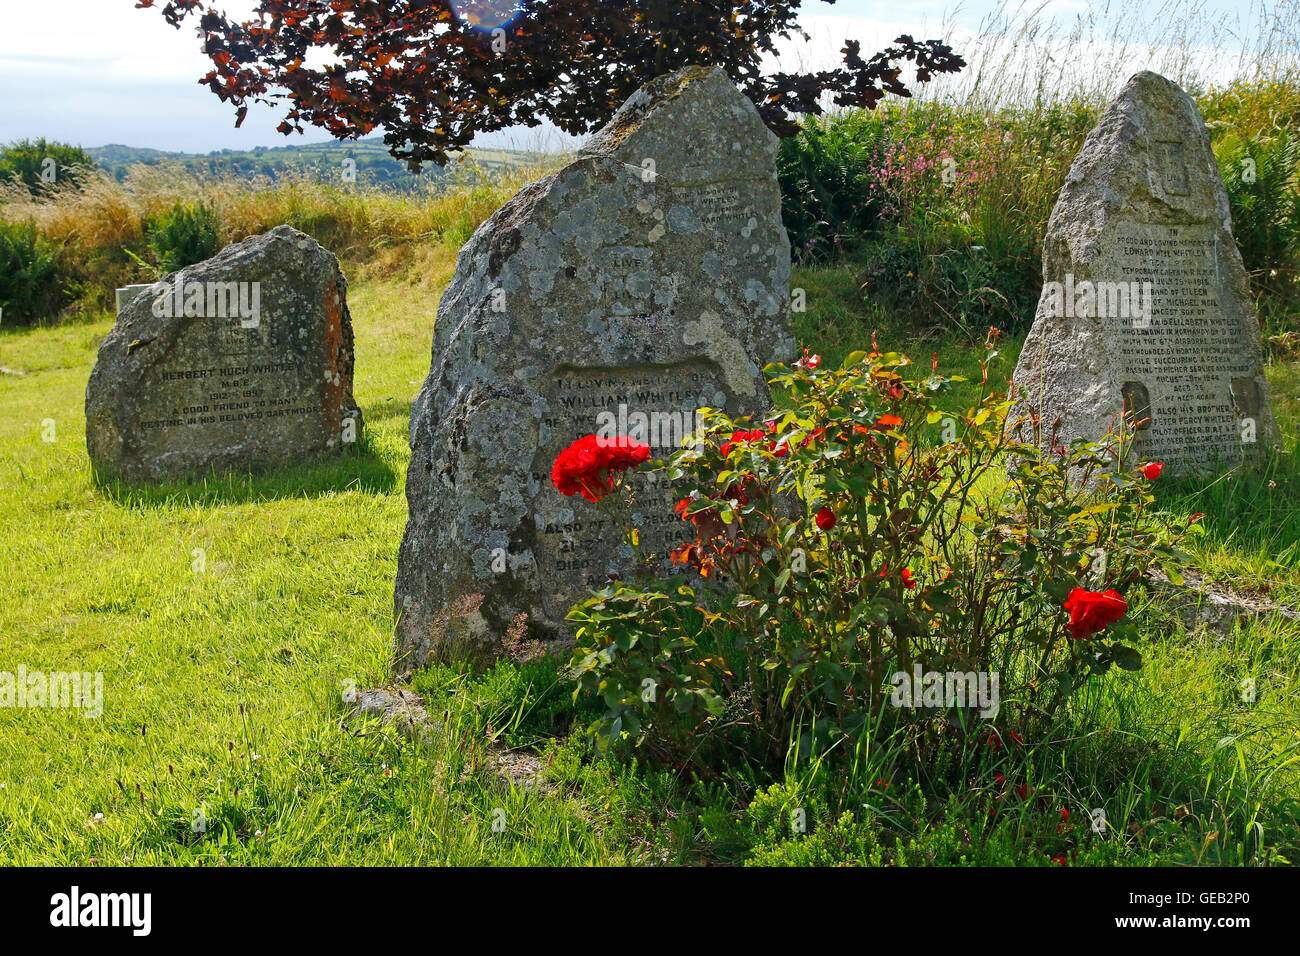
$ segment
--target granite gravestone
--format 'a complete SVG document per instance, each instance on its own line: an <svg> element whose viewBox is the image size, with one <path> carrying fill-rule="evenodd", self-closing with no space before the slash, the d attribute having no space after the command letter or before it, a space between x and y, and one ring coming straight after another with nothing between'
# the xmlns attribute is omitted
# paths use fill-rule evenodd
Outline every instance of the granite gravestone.
<svg viewBox="0 0 1300 956"><path fill-rule="evenodd" d="M97 473L134 480L154 480L233 468L262 468L298 462L338 450L360 438L361 414L352 397L353 339L344 278L334 257L304 233L282 226L227 248L213 258L175 273L127 301L102 345L86 390L87 450Z"/></svg>
<svg viewBox="0 0 1300 956"><path fill-rule="evenodd" d="M763 366L794 356L789 310L789 243L782 224L775 161L777 140L721 69L690 68L654 81L634 94L563 170L526 187L489 219L466 243L438 311L431 369L412 411L408 509L395 592L400 668L417 667L444 652L491 658L512 621L542 640L568 637L563 621L571 605L634 561L619 531L592 503L562 496L551 484L551 468L557 453L584 434L627 435L651 445L655 457L666 456L694 431L697 409L705 405L741 415L770 405ZM648 487L639 475L634 517L643 550L664 566L681 533L669 487ZM468 647L449 648L448 620L459 607L473 612L459 623Z"/></svg>
<svg viewBox="0 0 1300 956"><path fill-rule="evenodd" d="M1094 441L1120 429L1126 412L1137 426L1132 463L1163 461L1172 475L1186 475L1259 459L1276 442L1277 432L1264 375L1259 328L1241 257L1232 235L1229 202L1204 122L1193 100L1175 84L1149 71L1133 76L1090 133L1071 168L1051 216L1044 247L1044 289L1014 376L1018 402L1008 421L1013 425L1036 412L1045 444L1059 415L1063 445L1080 436Z"/></svg>
<svg viewBox="0 0 1300 956"><path fill-rule="evenodd" d="M115 309L118 314L128 305L132 298L146 290L150 290L154 288L154 284L133 284L115 289Z"/></svg>

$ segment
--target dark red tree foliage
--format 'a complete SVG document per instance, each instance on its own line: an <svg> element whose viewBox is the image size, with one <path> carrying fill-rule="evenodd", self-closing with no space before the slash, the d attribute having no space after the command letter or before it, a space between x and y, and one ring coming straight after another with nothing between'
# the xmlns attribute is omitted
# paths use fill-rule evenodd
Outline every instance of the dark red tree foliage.
<svg viewBox="0 0 1300 956"><path fill-rule="evenodd" d="M965 66L964 61L942 42L901 36L889 47L864 60L858 41L846 41L842 67L808 74L761 74L760 60L780 39L803 34L795 21L803 0L492 0L260 0L255 14L245 22L226 18L219 0L162 0L161 14L177 28L192 15L213 69L200 80L236 108L236 126L243 122L250 102L288 105L279 130L286 134L314 124L341 138L355 138L382 127L391 153L417 171L423 162L446 163L449 152L466 147L476 134L548 120L568 134L582 135L602 126L627 97L649 79L690 64L721 65L779 135L791 134L798 114L819 114L821 93L829 92L837 106L872 108L885 92L908 96L900 64L910 61L920 82ZM156 0L137 0L137 8L154 8Z"/></svg>

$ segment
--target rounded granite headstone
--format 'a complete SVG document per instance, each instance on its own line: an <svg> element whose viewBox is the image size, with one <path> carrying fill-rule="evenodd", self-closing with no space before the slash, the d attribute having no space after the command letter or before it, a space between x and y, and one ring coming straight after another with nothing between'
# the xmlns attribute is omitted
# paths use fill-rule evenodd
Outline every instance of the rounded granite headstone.
<svg viewBox="0 0 1300 956"><path fill-rule="evenodd" d="M304 461L335 451L360 438L361 414L352 397L353 339L344 278L334 257L306 235L285 225L231 246L214 257L168 276L147 293L131 296L102 345L86 393L87 449L97 474L149 481L235 468L266 468Z"/></svg>
<svg viewBox="0 0 1300 956"><path fill-rule="evenodd" d="M1135 461L1163 461L1171 475L1187 475L1259 460L1278 441L1264 372L1259 327L1240 253L1233 238L1228 198L1203 120L1193 100L1175 84L1149 71L1133 76L1090 133L1071 168L1051 216L1044 245L1043 292L1014 376L1018 403L1008 420L1011 427L1036 414L1046 443L1058 416L1062 445L1078 437L1099 440L1122 429L1126 414L1136 426Z"/></svg>
<svg viewBox="0 0 1300 956"><path fill-rule="evenodd" d="M633 95L564 170L526 187L479 228L461 251L456 272L439 305L430 373L413 408L408 486L409 520L400 550L395 596L400 667L419 667L448 648L448 618L459 608L477 608L455 626L470 633L471 656L491 657L510 622L526 620L533 637L565 638L564 616L575 602L633 564L633 555L618 529L592 503L562 496L551 484L551 466L559 450L586 434L629 434L665 457L694 430L696 410L705 405L737 414L762 410L771 404L762 367L794 356L789 307L790 244L782 224L775 161L777 139L722 70L695 67L657 79ZM668 487L651 488L638 476L634 516L643 549L667 569L666 556L682 532Z"/></svg>

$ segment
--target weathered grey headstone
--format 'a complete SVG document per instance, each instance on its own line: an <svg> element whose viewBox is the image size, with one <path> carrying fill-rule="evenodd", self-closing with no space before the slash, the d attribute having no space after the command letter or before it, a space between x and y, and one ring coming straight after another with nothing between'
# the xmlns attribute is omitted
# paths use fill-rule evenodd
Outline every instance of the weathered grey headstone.
<svg viewBox="0 0 1300 956"><path fill-rule="evenodd" d="M260 468L295 463L338 450L360 438L361 416L352 396L353 338L344 278L334 257L306 235L285 225L229 247L213 258L170 275L146 294L131 297L103 342L86 393L87 451L98 473L135 480L151 480L233 468Z"/></svg>
<svg viewBox="0 0 1300 956"><path fill-rule="evenodd" d="M153 284L132 284L115 289L115 312L120 313L134 297L147 289L153 288Z"/></svg>
<svg viewBox="0 0 1300 956"><path fill-rule="evenodd" d="M562 496L551 483L555 455L584 434L628 434L651 445L655 457L667 456L694 428L695 411L704 405L739 414L764 409L770 402L762 367L794 356L790 320L789 243L782 224L775 166L776 138L721 70L690 68L654 81L633 95L563 171L527 186L488 220L466 243L438 311L431 370L412 411L407 489L409 518L400 553L395 595L400 669L424 665L432 654L494 655L507 630L525 621L532 638L567 638L563 620L572 604L635 562L618 529L590 502ZM669 487L642 487L633 509L643 551L662 562L683 533Z"/></svg>
<svg viewBox="0 0 1300 956"><path fill-rule="evenodd" d="M1067 446L1076 436L1096 440L1119 429L1126 409L1138 425L1133 462L1163 461L1173 476L1259 460L1278 439L1264 374L1259 327L1241 257L1233 238L1228 198L1203 120L1193 100L1175 84L1149 71L1134 75L1091 132L1071 168L1051 216L1044 245L1043 294L1014 376L1018 399L1011 423L1037 411L1046 441L1058 416L1062 420L1058 441Z"/></svg>

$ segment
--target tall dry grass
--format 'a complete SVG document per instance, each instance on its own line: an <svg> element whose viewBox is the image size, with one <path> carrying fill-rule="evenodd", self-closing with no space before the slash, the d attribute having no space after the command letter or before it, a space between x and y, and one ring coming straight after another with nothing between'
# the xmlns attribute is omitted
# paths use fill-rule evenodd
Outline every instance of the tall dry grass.
<svg viewBox="0 0 1300 956"><path fill-rule="evenodd" d="M1235 83L1294 83L1300 73L1300 0L1249 0L1227 15L1204 0L1093 0L1074 15L1061 14L1059 5L1043 0L1003 0L972 30L957 28L950 13L945 19L943 35L969 63L959 75L940 77L918 89L918 101L939 101L977 111L996 111L1007 107L1029 111L1076 102L1100 107L1111 99L1134 72L1147 69L1164 75L1194 95Z"/></svg>
<svg viewBox="0 0 1300 956"><path fill-rule="evenodd" d="M62 248L60 279L72 301L66 314L83 314L108 307L114 287L157 279L157 265L147 243L151 223L178 204L205 204L217 214L222 244L236 242L285 223L308 233L337 255L352 272L364 275L404 273L419 285L442 283L454 263L456 251L475 229L522 186L562 165L563 156L540 158L536 163L489 175L469 161L458 164L436 188L413 194L319 182L302 176L277 180L198 177L178 165L133 166L121 183L96 170L70 174L33 196L20 186L0 187L0 218L13 222L33 221L42 235Z"/></svg>

